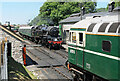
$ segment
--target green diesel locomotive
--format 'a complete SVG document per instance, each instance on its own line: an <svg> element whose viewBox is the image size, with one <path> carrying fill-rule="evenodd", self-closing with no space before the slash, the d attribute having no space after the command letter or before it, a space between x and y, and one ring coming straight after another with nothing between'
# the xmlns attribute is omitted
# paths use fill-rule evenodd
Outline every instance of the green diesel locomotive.
<svg viewBox="0 0 120 81"><path fill-rule="evenodd" d="M107 14L109 15L100 17L87 18L73 25L73 26L70 30L70 34L68 48L68 61L66 62L66 66L67 64L69 70L73 73L74 79L76 81L102 81L106 80L111 81L120 81L120 18L120 12L118 11L114 11L109 13Z"/></svg>

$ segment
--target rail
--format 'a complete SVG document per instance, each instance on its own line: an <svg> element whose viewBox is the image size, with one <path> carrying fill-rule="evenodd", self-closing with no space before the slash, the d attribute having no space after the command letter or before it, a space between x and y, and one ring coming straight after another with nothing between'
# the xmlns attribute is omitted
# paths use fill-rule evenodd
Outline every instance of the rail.
<svg viewBox="0 0 120 81"><path fill-rule="evenodd" d="M0 61L1 59L0 64L0 69L1 67L0 74L0 81L4 81L8 80L8 76L7 65L7 43L2 43L0 46L1 51L0 53L0 55L1 53L0 58L1 56Z"/></svg>

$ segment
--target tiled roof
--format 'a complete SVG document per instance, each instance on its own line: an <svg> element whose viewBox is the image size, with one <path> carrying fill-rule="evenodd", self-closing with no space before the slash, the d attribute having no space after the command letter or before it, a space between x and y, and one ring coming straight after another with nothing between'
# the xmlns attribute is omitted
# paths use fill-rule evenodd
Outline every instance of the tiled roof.
<svg viewBox="0 0 120 81"><path fill-rule="evenodd" d="M65 23L75 23L81 20L81 18L80 13L76 13L76 14L69 15L71 16L67 18L62 20L59 22L60 24ZM84 18L89 17L99 16L103 16L107 15L107 12L100 12L96 13L92 13L86 14L83 16L82 15L82 19L86 19Z"/></svg>
<svg viewBox="0 0 120 81"><path fill-rule="evenodd" d="M71 23L71 22L75 23L79 21L80 21L80 17L69 17L65 19L64 19L58 23Z"/></svg>

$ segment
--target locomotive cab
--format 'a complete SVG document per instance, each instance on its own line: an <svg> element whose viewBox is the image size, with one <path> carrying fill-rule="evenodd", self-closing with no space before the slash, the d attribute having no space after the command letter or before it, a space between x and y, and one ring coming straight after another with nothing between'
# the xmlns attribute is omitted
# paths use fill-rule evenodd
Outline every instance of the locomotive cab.
<svg viewBox="0 0 120 81"><path fill-rule="evenodd" d="M119 68L120 62L120 53L119 55L120 49L119 43L120 39L120 21L118 18L119 14L117 12L115 15L115 13L108 16L101 17L99 18L95 18L85 19L73 25L73 26L70 30L70 34L68 48L68 60L66 64L69 70L71 70L74 75L75 81L81 81L81 79L84 81L107 81L105 80L114 81L120 81L120 72Z"/></svg>

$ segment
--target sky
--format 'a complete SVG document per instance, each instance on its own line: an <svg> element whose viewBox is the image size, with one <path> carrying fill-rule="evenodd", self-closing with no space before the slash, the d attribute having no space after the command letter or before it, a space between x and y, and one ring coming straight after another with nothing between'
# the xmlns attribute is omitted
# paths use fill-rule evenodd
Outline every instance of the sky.
<svg viewBox="0 0 120 81"><path fill-rule="evenodd" d="M9 21L13 24L24 24L28 23L28 20L31 20L39 14L39 10L40 8L43 4L43 2L3 2L2 5L1 13L2 11L1 15L2 19L2 23L6 23L4 22Z"/></svg>
<svg viewBox="0 0 120 81"><path fill-rule="evenodd" d="M11 24L26 24L30 21L29 20L35 19L33 18L36 17L39 13L40 8L43 4L45 1L46 0L26 0L18 2L18 0L17 1L13 0L3 0L5 1L0 1L0 22L2 22L2 24L5 24L6 21L10 21ZM97 8L105 8L107 6L108 2L107 0L105 1L98 0Z"/></svg>

